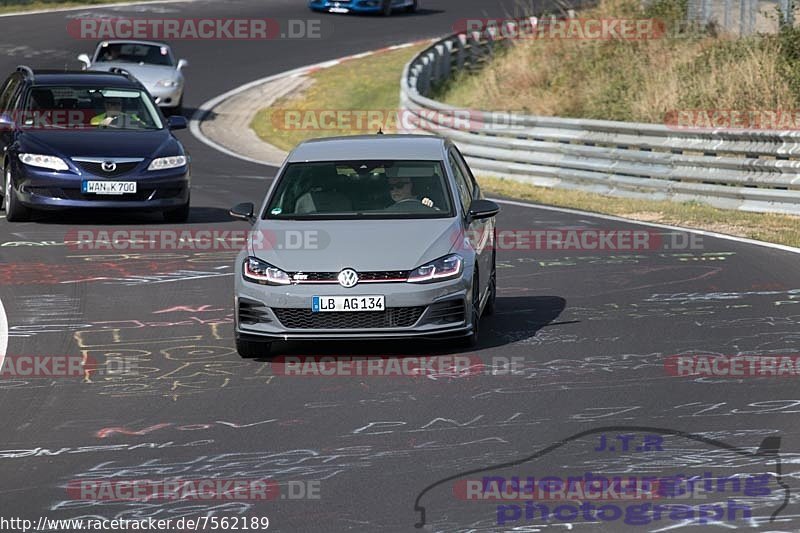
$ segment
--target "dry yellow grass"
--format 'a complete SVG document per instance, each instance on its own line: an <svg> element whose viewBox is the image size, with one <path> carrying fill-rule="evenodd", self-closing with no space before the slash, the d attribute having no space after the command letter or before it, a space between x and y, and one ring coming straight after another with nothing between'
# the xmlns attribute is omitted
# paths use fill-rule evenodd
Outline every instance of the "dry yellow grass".
<svg viewBox="0 0 800 533"><path fill-rule="evenodd" d="M761 36L739 39L729 36L695 32L678 33L669 31L664 38L637 41L556 39L520 40L478 73L459 75L440 92L439 97L454 105L489 110L516 110L538 115L623 120L660 123L669 112L690 109L759 110L796 109L800 102L791 85L792 78L781 69L782 40L775 36ZM580 18L645 17L637 0L604 0L596 8L581 12Z"/></svg>

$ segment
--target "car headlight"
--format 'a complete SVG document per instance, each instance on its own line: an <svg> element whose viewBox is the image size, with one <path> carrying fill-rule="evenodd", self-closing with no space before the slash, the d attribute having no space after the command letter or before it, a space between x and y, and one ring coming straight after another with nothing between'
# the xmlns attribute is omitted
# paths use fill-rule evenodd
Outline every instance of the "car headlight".
<svg viewBox="0 0 800 533"><path fill-rule="evenodd" d="M148 170L162 170L182 167L186 165L187 161L186 156L173 156L169 157L163 157L154 159L148 167Z"/></svg>
<svg viewBox="0 0 800 533"><path fill-rule="evenodd" d="M451 254L419 267L411 272L408 278L408 282L419 283L443 281L449 279L455 278L461 275L463 268L463 258L457 254Z"/></svg>
<svg viewBox="0 0 800 533"><path fill-rule="evenodd" d="M69 168L65 161L59 157L47 155L26 153L20 153L19 158L21 162L27 165L44 168L55 170L68 170Z"/></svg>
<svg viewBox="0 0 800 533"><path fill-rule="evenodd" d="M291 281L287 273L269 264L254 257L249 257L244 261L243 270L243 276L246 280L260 284L275 285L289 285Z"/></svg>
<svg viewBox="0 0 800 533"><path fill-rule="evenodd" d="M178 82L174 80L160 80L156 83L156 87L162 87L169 88L174 87L178 85Z"/></svg>

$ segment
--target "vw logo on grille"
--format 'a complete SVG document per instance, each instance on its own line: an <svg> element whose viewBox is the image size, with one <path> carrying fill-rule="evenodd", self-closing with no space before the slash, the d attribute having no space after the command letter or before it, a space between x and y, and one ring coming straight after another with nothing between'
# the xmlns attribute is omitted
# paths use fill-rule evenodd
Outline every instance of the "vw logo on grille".
<svg viewBox="0 0 800 533"><path fill-rule="evenodd" d="M102 170L106 172L112 172L116 170L117 166L116 162L110 161L102 161L101 166Z"/></svg>
<svg viewBox="0 0 800 533"><path fill-rule="evenodd" d="M340 285L346 288L349 288L354 286L358 283L359 279L358 274L352 269L347 268L343 270L339 273L337 278Z"/></svg>

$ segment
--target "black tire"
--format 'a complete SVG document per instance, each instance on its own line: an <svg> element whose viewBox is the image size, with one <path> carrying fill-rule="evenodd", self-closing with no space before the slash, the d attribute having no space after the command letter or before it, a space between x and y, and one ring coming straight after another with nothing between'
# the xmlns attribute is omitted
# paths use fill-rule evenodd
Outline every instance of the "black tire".
<svg viewBox="0 0 800 533"><path fill-rule="evenodd" d="M10 222L17 222L29 220L31 214L31 210L20 203L11 184L11 169L7 167L5 173L4 189L3 206L6 213L6 219Z"/></svg>
<svg viewBox="0 0 800 533"><path fill-rule="evenodd" d="M492 262L492 270L489 281L489 294L488 299L483 311L483 315L488 316L495 314L496 304L496 295L497 291L496 280L496 251L493 251Z"/></svg>
<svg viewBox="0 0 800 533"><path fill-rule="evenodd" d="M459 347L466 348L473 348L478 344L479 336L480 308L479 310L480 300L480 294L479 279L477 271L476 272L473 281L473 288L471 312L472 314L472 333L469 335L459 339Z"/></svg>
<svg viewBox="0 0 800 533"><path fill-rule="evenodd" d="M383 0L381 15L389 17L392 13L392 8L391 4L392 0Z"/></svg>
<svg viewBox="0 0 800 533"><path fill-rule="evenodd" d="M236 339L236 349L241 358L256 358L269 356L271 347L271 342L261 342Z"/></svg>
<svg viewBox="0 0 800 533"><path fill-rule="evenodd" d="M178 208L167 210L163 212L163 217L165 222L172 223L182 223L187 221L189 217L190 211L190 202L186 201L188 202L182 206Z"/></svg>
<svg viewBox="0 0 800 533"><path fill-rule="evenodd" d="M414 0L413 4L405 8L405 12L408 13L413 13L417 11L418 7L418 0Z"/></svg>

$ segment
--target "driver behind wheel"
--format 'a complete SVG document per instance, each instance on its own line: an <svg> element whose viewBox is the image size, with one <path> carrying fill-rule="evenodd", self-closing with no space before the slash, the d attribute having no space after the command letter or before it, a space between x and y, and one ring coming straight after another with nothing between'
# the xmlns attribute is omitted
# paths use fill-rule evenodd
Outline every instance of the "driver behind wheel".
<svg viewBox="0 0 800 533"><path fill-rule="evenodd" d="M99 114L93 117L90 121L91 125L102 126L108 126L115 122L118 119L128 118L128 119L139 122L144 122L135 114L132 113L128 114L122 112L122 100L119 98L113 98L109 97L104 99L105 112Z"/></svg>
<svg viewBox="0 0 800 533"><path fill-rule="evenodd" d="M410 178L400 177L390 177L388 181L391 197L395 204L406 201L419 201L424 205L428 207L433 207L433 201L427 197L420 199L413 192L413 184Z"/></svg>

